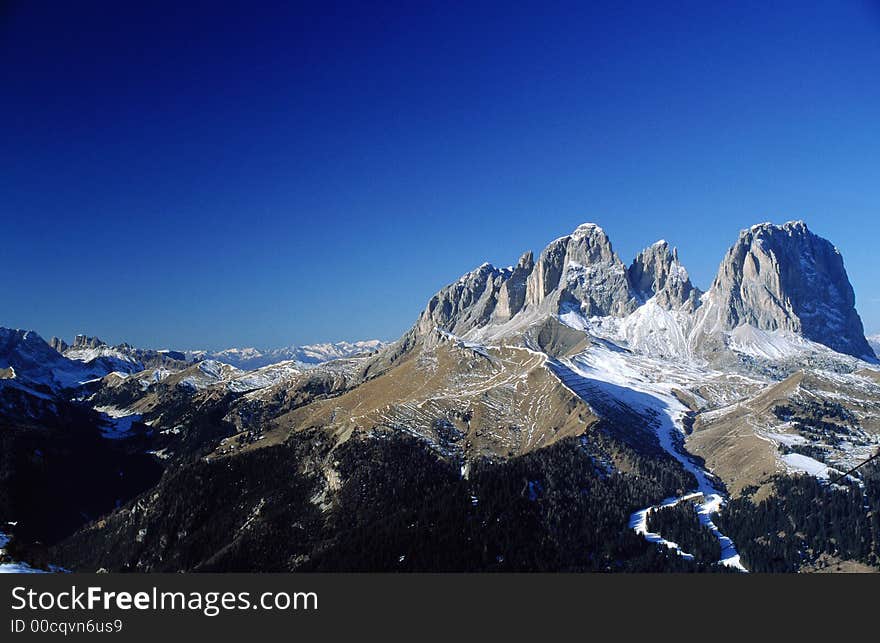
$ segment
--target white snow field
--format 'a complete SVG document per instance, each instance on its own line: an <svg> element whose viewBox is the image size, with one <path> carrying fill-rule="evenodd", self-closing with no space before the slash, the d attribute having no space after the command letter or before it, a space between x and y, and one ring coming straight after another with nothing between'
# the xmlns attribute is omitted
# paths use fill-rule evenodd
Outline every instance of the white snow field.
<svg viewBox="0 0 880 643"><path fill-rule="evenodd" d="M142 421L142 415L134 413L126 409L120 409L113 406L97 406L93 409L101 414L101 423L100 430L103 438L116 440L130 437L134 422Z"/></svg>

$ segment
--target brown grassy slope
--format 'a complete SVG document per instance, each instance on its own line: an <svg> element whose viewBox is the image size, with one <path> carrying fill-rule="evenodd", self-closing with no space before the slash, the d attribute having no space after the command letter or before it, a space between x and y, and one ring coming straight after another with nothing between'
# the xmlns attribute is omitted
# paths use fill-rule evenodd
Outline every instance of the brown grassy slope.
<svg viewBox="0 0 880 643"><path fill-rule="evenodd" d="M475 350L450 339L432 347L419 346L388 371L338 396L316 401L281 415L270 422L263 440L247 447L254 448L282 441L290 432L317 427L334 432L341 441L356 431L394 429L407 431L448 452L457 452L469 458L478 456L507 457L518 455L549 445L564 437L581 434L597 421L588 406L562 385L544 365L544 356L522 348L500 347Z"/></svg>
<svg viewBox="0 0 880 643"><path fill-rule="evenodd" d="M803 378L803 373L796 373L787 379L766 388L753 397L720 410L698 415L694 425L694 431L686 443L688 451L704 458L709 469L721 477L732 494L738 494L744 487L759 483L778 470L776 448L773 443L756 435L755 425L767 425L773 407L786 401L797 388Z"/></svg>

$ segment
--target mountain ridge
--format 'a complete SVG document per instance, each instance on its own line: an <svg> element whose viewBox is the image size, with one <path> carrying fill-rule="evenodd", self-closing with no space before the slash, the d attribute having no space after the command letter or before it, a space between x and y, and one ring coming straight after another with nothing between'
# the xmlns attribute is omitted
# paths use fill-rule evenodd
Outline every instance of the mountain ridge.
<svg viewBox="0 0 880 643"><path fill-rule="evenodd" d="M182 351L191 359L211 359L227 363L238 368L250 370L267 366L284 361L293 361L303 364L318 364L335 359L342 359L372 353L384 347L388 343L377 339L366 340L327 342L313 344L295 345L280 348L260 349L252 347L232 347L218 351L198 350Z"/></svg>
<svg viewBox="0 0 880 643"><path fill-rule="evenodd" d="M70 359L87 362L103 357L136 363L145 368L162 366L169 360L183 363L176 366L186 366L190 363L201 360L216 360L244 370L252 370L285 361L295 361L305 364L317 364L334 359L339 359L376 351L387 343L377 339L329 342L262 349L251 347L231 347L220 350L176 350L139 348L127 343L111 345L97 337L78 333L71 345L59 337L52 337L47 343L57 351Z"/></svg>
<svg viewBox="0 0 880 643"><path fill-rule="evenodd" d="M276 366L292 371L319 365L329 361L367 355L384 347L385 343L379 340L342 341L291 347L264 351L253 349L227 349L223 351L175 351L137 348L127 343L112 346L97 337L79 333L71 344L53 336L48 342L35 331L0 327L0 380L7 385L23 386L42 394L55 394L64 389L74 389L114 373L125 376L153 370L157 373L180 372L199 364L222 363L242 372L242 377L248 372L259 373Z"/></svg>
<svg viewBox="0 0 880 643"><path fill-rule="evenodd" d="M641 251L627 268L617 255L604 231L596 224L581 224L573 233L551 241L533 262L530 251L524 254L515 268L499 269L486 262L439 291L424 309L412 331L420 337L437 328L468 339L514 334L544 317L555 316L585 328L593 319L622 320L618 325L633 328L646 327L649 333L670 334L668 343L678 356L706 355L728 346L727 334L746 324L762 332L789 332L858 359L876 360L855 307L855 296L840 254L831 243L811 232L803 221L791 221L781 225L763 223L744 230L722 260L711 288L704 293L694 286L675 249L662 239ZM663 344L651 338L651 347Z"/></svg>

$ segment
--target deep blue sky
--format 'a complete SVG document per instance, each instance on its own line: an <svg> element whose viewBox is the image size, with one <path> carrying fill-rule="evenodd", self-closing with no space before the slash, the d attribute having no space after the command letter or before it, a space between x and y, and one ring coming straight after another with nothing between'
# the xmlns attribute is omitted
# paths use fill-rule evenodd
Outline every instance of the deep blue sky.
<svg viewBox="0 0 880 643"><path fill-rule="evenodd" d="M880 6L870 1L557 4L541 3L371 5L214 3L182 9L175 4L16 2L0 10L0 251L5 272L0 284L0 325L33 328L46 336L95 333L108 340L167 347L268 346L324 340L396 337L411 324L433 292L485 260L505 266L588 220L604 226L624 261L661 236L677 246L697 285L708 287L720 260L740 229L758 221L800 218L842 249L867 330L880 333L880 286L877 268L880 215Z"/></svg>

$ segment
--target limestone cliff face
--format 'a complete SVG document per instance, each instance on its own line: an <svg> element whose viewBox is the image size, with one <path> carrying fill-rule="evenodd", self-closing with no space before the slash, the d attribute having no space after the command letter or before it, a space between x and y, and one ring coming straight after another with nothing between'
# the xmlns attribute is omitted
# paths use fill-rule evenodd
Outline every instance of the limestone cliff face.
<svg viewBox="0 0 880 643"><path fill-rule="evenodd" d="M502 322L507 321L521 311L526 301L527 281L534 268L533 252L529 251L522 255L508 279L504 281L500 288L494 313L495 320Z"/></svg>
<svg viewBox="0 0 880 643"><path fill-rule="evenodd" d="M488 322L496 307L502 286L510 279L513 271L497 269L490 264L486 263L463 276L456 282L445 287L432 298L420 316L416 326L417 334L427 334L435 327L457 335L462 334L473 328L481 326Z"/></svg>
<svg viewBox="0 0 880 643"><path fill-rule="evenodd" d="M531 252L524 253L515 267L500 269L486 263L443 289L432 298L412 331L413 339L440 330L460 336L487 326L501 333L517 333L563 313L576 312L586 318L628 318L625 326L635 333L630 345L640 346L636 330L652 333L651 346L665 340L672 323L677 343L690 342L687 353L698 352L709 345L724 346L724 334L746 324L765 331L787 330L851 356L873 358L874 354L864 335L862 324L854 305L854 295L839 252L831 243L811 233L803 222L790 222L783 225L762 224L743 231L722 262L711 289L704 296L692 283L676 252L663 240L640 252L628 269L614 251L606 233L596 224L583 224L569 235L554 240L534 259Z"/></svg>
<svg viewBox="0 0 880 643"><path fill-rule="evenodd" d="M692 312L699 306L700 291L692 285L687 271L679 260L677 250L671 249L666 241L662 240L640 252L628 269L628 278L635 293L643 302L653 298L658 305L669 310L684 310Z"/></svg>
<svg viewBox="0 0 880 643"><path fill-rule="evenodd" d="M636 309L638 301L629 284L626 267L613 250L605 231L593 224L583 224L571 234L553 241L543 250L535 262L531 252L524 253L515 267L500 269L486 263L444 288L433 297L421 315L415 329L417 334L425 334L436 328L458 335L491 323L502 324L523 313L551 316L569 310L576 310L587 316L623 316Z"/></svg>
<svg viewBox="0 0 880 643"><path fill-rule="evenodd" d="M630 287L625 266L615 253L605 232L596 224L582 224L570 235L554 241L544 250L528 283L527 301L535 305L549 298L555 313L576 310L586 316L624 316L634 311L639 304Z"/></svg>
<svg viewBox="0 0 880 643"><path fill-rule="evenodd" d="M699 313L698 327L705 333L731 330L744 324L763 330L787 330L840 352L858 357L873 357L873 352L865 338L862 322L855 308L855 299L840 252L828 241L812 233L801 220L779 226L765 223L743 231L720 265L718 273Z"/></svg>

